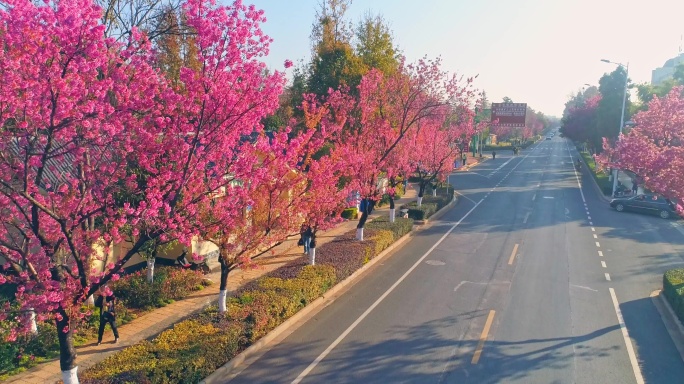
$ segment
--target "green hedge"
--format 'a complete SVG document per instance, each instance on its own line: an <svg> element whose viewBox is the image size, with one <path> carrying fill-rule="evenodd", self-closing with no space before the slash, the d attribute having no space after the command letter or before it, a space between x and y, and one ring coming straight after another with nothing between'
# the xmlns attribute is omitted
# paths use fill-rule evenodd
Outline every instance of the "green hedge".
<svg viewBox="0 0 684 384"><path fill-rule="evenodd" d="M114 354L80 374L82 384L144 383L196 383L223 365L325 292L412 229L412 219L398 219L392 224L384 216L367 223L367 236L363 242L354 240L355 231L351 231L317 248L317 266L304 265L302 259L282 267L249 283L228 300L228 307L226 316L218 315L215 305L187 320L177 323L173 329L165 331L152 341L143 341Z"/></svg>
<svg viewBox="0 0 684 384"><path fill-rule="evenodd" d="M342 211L341 216L342 218L349 219L357 219L358 217L358 210L355 206L351 208L347 208Z"/></svg>
<svg viewBox="0 0 684 384"><path fill-rule="evenodd" d="M113 283L111 287L115 294L128 308L147 309L162 307L175 300L182 299L194 291L202 289L207 282L204 278L202 272L174 267L156 267L152 284L147 282L146 269L141 270L125 276Z"/></svg>
<svg viewBox="0 0 684 384"><path fill-rule="evenodd" d="M424 220L428 218L437 211L437 205L429 203L422 203L420 207L418 207L416 202L412 202L401 207L401 209L408 209L408 214L409 218L416 220Z"/></svg>
<svg viewBox="0 0 684 384"><path fill-rule="evenodd" d="M584 160L584 165L590 169L592 177L594 178L603 194L606 195L612 195L612 184L609 180L609 176L606 172L602 171L597 171L595 161L593 157L590 153L586 152L580 152L580 154Z"/></svg>
<svg viewBox="0 0 684 384"><path fill-rule="evenodd" d="M684 325L684 269L673 269L665 272L663 278L663 291L672 308Z"/></svg>

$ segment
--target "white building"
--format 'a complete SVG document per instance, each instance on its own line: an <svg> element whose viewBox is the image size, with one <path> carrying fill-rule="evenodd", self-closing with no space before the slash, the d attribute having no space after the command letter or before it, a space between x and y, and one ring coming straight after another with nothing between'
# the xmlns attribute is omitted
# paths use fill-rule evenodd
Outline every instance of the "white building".
<svg viewBox="0 0 684 384"><path fill-rule="evenodd" d="M684 63L684 53L680 53L678 56L667 60L663 66L655 69L652 72L652 76L651 85L657 85L670 78L672 78L676 66L680 64Z"/></svg>

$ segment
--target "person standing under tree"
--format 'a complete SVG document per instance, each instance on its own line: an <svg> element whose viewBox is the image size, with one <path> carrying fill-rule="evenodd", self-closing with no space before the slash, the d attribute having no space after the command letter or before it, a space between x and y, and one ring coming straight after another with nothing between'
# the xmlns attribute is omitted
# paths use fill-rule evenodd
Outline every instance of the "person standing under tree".
<svg viewBox="0 0 684 384"><path fill-rule="evenodd" d="M101 344L104 331L106 324L109 323L115 338L114 343L118 343L119 335L116 323L116 311L115 307L116 303L116 297L105 285L100 288L100 294L95 303L95 304L100 310L100 320L98 334L98 340L97 345ZM109 295L107 295L107 291L109 291Z"/></svg>
<svg viewBox="0 0 684 384"><path fill-rule="evenodd" d="M300 229L300 233L301 237L300 241L304 247L304 254L308 254L309 252L311 239L312 239L313 232L311 228L308 224L304 223L303 223Z"/></svg>

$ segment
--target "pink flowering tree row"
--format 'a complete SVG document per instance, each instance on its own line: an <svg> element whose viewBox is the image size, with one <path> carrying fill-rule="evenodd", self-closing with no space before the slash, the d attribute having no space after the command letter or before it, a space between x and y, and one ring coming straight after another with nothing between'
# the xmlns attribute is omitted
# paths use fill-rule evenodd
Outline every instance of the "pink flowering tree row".
<svg viewBox="0 0 684 384"><path fill-rule="evenodd" d="M16 286L16 298L0 312L3 321L17 321L11 337L30 331L30 317L54 321L58 330L61 372L66 383L77 382L73 330L83 313L81 303L110 280L116 280L124 264L151 241L165 242L172 238L186 244L197 234L194 223L201 208L218 194L230 192L230 184L258 161L257 146L244 146L244 137L260 130L260 119L276 110L284 79L280 73L267 74L261 59L267 52L269 39L260 32L259 24L264 21L262 13L237 2L229 6L217 6L207 1L189 0L182 5L187 23L195 32L197 68L180 68L180 85L172 87L155 65L155 53L144 34L135 31L124 45L105 37L101 9L88 0L65 0L57 3L37 4L24 0L9 0L0 14L0 38L3 44L0 61L0 206L2 210L0 233L1 283ZM92 270L93 264L112 244L129 240L132 244L120 259L101 270Z"/></svg>
<svg viewBox="0 0 684 384"><path fill-rule="evenodd" d="M349 190L358 190L369 203L359 222L359 240L370 211L382 192L377 179L407 177L418 163L429 165L439 178L450 169L438 164L454 136L470 129L469 123L450 124L454 106L469 106L472 83L442 71L439 61L422 61L387 76L372 70L362 79L358 98L343 89L330 91L324 101L305 96L303 105L305 130L281 126L278 132L265 132L261 122L276 110L285 79L281 72L269 72L262 61L271 40L259 28L265 20L263 13L238 1L224 7L208 0L185 0L182 4L183 21L194 36L187 64L181 64L176 78L170 79L158 64L158 54L145 34L134 29L125 42L107 38L101 9L90 0L64 0L39 4L26 0L5 0L0 15L0 194L0 283L16 286L16 297L0 310L0 320L15 323L10 339L32 331L32 319L55 322L59 334L61 375L66 384L78 382L73 329L87 312L81 305L98 290L119 277L124 265L135 255L174 240L188 246L196 237L217 244L222 271L219 307L224 312L228 271L237 266L248 266L254 253L293 234L304 221L316 231L335 225ZM96 270L92 266L105 259L113 244L130 243L117 260Z"/></svg>
<svg viewBox="0 0 684 384"><path fill-rule="evenodd" d="M661 98L656 96L649 102L647 110L640 112L632 118L637 125L612 145L604 138L604 152L596 159L603 167L615 167L632 171L642 179L646 188L677 202L676 208L680 214L684 214L684 166L684 101L684 87L675 87L665 96Z"/></svg>

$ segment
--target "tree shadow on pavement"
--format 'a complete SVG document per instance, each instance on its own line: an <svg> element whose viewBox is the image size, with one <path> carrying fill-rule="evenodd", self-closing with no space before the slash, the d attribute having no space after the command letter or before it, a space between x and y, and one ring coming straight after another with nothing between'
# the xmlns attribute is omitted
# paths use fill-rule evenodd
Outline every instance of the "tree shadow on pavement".
<svg viewBox="0 0 684 384"><path fill-rule="evenodd" d="M472 365L471 360L479 342L477 339L454 340L446 336L444 332L456 322L466 320L455 317L448 317L409 327L394 327L378 342L349 342L341 344L313 371L306 377L309 382L362 383L494 383L506 380L524 379L530 372L541 369L548 370L562 370L572 366L575 358L590 359L607 355L615 351L616 347L594 348L581 344L619 329L618 325L604 328L585 335L512 341L487 341L479 365Z"/></svg>

